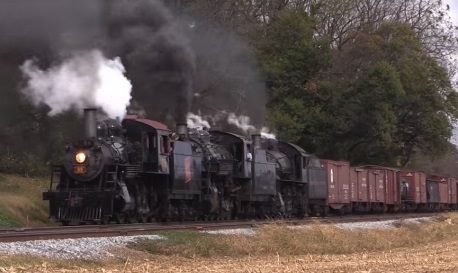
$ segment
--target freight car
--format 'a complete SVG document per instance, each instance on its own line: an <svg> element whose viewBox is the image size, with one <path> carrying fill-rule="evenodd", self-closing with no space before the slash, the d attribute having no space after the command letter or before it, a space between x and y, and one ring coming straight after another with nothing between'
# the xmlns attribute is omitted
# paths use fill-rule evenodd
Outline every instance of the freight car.
<svg viewBox="0 0 458 273"><path fill-rule="evenodd" d="M428 206L430 203L427 197L431 195L431 192L428 193L426 178L426 174L422 172L413 171L409 170L403 170L400 174L400 187L401 201L403 205L402 210L411 212L414 211L424 211L428 210Z"/></svg>
<svg viewBox="0 0 458 273"><path fill-rule="evenodd" d="M95 117L96 109L85 109L85 138L71 143L65 147L65 160L61 164L54 166L49 189L43 193L43 199L49 201L50 217L65 225L72 223L106 223L113 222L122 223L176 220L250 218L279 217L305 217L309 211L308 196L308 183L324 185L325 172L313 157L296 145L272 139L263 138L258 133L249 138L222 131L188 130L184 124L177 124L177 133L173 132L162 123L134 115L127 115L122 122L111 119L96 121Z"/></svg>
<svg viewBox="0 0 458 273"><path fill-rule="evenodd" d="M457 179L453 177L438 175L430 175L420 172L372 165L351 167L347 161L320 160L322 165L326 171L326 184L320 186L323 192L327 191L327 196L316 199L310 198L310 206L314 216L325 215L329 212L341 215L348 213L380 213L444 211L457 209L458 200Z"/></svg>

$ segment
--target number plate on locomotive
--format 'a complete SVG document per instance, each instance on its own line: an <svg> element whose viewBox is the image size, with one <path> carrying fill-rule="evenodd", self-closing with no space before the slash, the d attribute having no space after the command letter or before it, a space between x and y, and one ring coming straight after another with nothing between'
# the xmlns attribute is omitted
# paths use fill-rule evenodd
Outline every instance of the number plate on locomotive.
<svg viewBox="0 0 458 273"><path fill-rule="evenodd" d="M86 173L86 166L74 166L74 173L77 174L82 174Z"/></svg>

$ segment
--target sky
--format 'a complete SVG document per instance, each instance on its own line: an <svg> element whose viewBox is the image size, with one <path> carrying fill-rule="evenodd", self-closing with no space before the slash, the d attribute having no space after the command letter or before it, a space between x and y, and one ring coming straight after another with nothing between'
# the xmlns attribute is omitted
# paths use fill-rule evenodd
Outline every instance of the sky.
<svg viewBox="0 0 458 273"><path fill-rule="evenodd" d="M450 6L450 14L452 21L454 24L454 25L458 26L458 1L456 0L445 0L444 2Z"/></svg>
<svg viewBox="0 0 458 273"><path fill-rule="evenodd" d="M444 0L444 3L449 5L450 7L449 15L450 15L453 25L458 26L458 0ZM456 124L455 123L454 134L452 137L451 142L458 146L458 125Z"/></svg>

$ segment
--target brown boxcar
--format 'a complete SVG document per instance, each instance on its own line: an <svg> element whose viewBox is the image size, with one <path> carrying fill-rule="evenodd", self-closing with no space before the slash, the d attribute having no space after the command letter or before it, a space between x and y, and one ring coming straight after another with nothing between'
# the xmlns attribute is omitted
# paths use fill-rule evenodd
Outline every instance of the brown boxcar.
<svg viewBox="0 0 458 273"><path fill-rule="evenodd" d="M430 175L429 178L430 179L439 183L439 201L442 206L441 205L442 209L444 206L452 208L453 206L454 208L457 203L457 182L456 178L447 176L439 175Z"/></svg>
<svg viewBox="0 0 458 273"><path fill-rule="evenodd" d="M413 210L424 209L426 208L427 200L426 174L422 172L404 170L400 172L401 194L401 200L406 210Z"/></svg>
<svg viewBox="0 0 458 273"><path fill-rule="evenodd" d="M338 210L339 212L343 212L350 209L350 166L349 162L345 161L321 160L321 163L325 169L327 173L328 196L327 201L328 206L335 210Z"/></svg>
<svg viewBox="0 0 458 273"><path fill-rule="evenodd" d="M367 165L362 167L369 170L368 174L369 188L370 195L375 193L375 199L370 198L371 203L375 203L373 207L374 210L391 211L398 211L401 206L400 192L399 176L400 170L398 169L380 166L371 165ZM374 190L370 189L375 186Z"/></svg>
<svg viewBox="0 0 458 273"><path fill-rule="evenodd" d="M379 170L375 169L368 169L367 179L368 181L369 201L371 205L372 210L376 211L385 210L386 212L385 203L385 173Z"/></svg>
<svg viewBox="0 0 458 273"><path fill-rule="evenodd" d="M368 170L363 169L359 168L355 168L351 167L350 170L350 193L351 198L350 198L352 202L368 202L368 189L367 176Z"/></svg>
<svg viewBox="0 0 458 273"><path fill-rule="evenodd" d="M368 174L368 170L362 168L358 168L350 167L350 201L352 202L352 206L355 211L369 211L371 207L370 204L369 199Z"/></svg>
<svg viewBox="0 0 458 273"><path fill-rule="evenodd" d="M440 204L443 204L447 206L449 203L449 194L448 185L448 181L440 181L439 186L439 192Z"/></svg>
<svg viewBox="0 0 458 273"><path fill-rule="evenodd" d="M457 204L457 179L453 177L449 177L449 194L450 198L449 200L451 207L451 208L455 209Z"/></svg>
<svg viewBox="0 0 458 273"><path fill-rule="evenodd" d="M458 210L458 179L455 177L452 178L453 183L451 184L452 208L456 210L457 208Z"/></svg>

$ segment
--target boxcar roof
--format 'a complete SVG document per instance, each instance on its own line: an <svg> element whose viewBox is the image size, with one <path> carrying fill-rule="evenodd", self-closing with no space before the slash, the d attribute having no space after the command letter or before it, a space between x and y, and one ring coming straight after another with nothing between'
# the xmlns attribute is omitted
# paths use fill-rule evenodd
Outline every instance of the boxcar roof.
<svg viewBox="0 0 458 273"><path fill-rule="evenodd" d="M363 165L359 166L356 166L356 168L360 168L373 169L381 169L388 170L399 171L403 170L401 168L389 167L377 165Z"/></svg>

